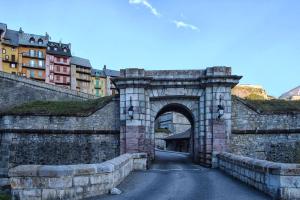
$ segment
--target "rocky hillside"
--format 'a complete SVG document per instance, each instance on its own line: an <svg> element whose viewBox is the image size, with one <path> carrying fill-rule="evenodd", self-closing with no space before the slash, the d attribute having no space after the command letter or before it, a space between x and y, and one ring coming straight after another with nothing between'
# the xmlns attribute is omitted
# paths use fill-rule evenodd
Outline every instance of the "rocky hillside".
<svg viewBox="0 0 300 200"><path fill-rule="evenodd" d="M297 87L283 94L279 97L280 99L295 100L300 100L300 86Z"/></svg>
<svg viewBox="0 0 300 200"><path fill-rule="evenodd" d="M261 100L266 100L272 98L268 96L266 91L264 90L262 86L258 85L244 85L240 84L242 85L238 85L232 89L232 95L234 95L244 99Z"/></svg>

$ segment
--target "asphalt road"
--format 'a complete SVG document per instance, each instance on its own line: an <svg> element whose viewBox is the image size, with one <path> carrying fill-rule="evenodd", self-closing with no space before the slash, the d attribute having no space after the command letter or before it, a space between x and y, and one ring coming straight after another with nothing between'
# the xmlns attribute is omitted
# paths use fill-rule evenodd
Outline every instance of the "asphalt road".
<svg viewBox="0 0 300 200"><path fill-rule="evenodd" d="M269 200L271 198L260 192L236 180L217 170L204 168L194 164L190 161L187 154L157 151L155 162L148 171L136 171L129 175L118 187L123 193L120 195L105 195L90 199L91 200Z"/></svg>

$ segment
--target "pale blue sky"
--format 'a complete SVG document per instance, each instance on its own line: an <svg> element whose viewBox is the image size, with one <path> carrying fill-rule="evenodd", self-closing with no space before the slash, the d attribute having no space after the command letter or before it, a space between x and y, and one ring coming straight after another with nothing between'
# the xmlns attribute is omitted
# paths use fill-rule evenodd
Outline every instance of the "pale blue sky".
<svg viewBox="0 0 300 200"><path fill-rule="evenodd" d="M8 23L8 28L18 30L20 25L25 32L43 34L48 31L53 41L71 42L73 55L89 58L94 68L101 68L105 63L109 68L118 69L128 67L142 67L146 69L200 69L210 66L220 65L231 66L235 74L245 76L240 83L260 84L272 95L278 96L284 92L300 84L300 1L296 0L169 0L28 0L17 0L11 1L1 0L1 11L0 22Z"/></svg>

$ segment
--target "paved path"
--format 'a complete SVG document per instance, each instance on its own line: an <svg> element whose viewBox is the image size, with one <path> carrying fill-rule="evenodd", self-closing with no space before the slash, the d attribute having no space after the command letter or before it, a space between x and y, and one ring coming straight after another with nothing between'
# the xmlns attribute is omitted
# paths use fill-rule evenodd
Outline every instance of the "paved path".
<svg viewBox="0 0 300 200"><path fill-rule="evenodd" d="M184 154L158 151L156 153L156 160L155 162L148 171L138 171L134 172L130 175L117 187L124 192L120 195L104 195L100 197L91 199L92 200L269 200L270 198L262 193L224 174L218 170L204 168L194 164L188 159L188 155Z"/></svg>

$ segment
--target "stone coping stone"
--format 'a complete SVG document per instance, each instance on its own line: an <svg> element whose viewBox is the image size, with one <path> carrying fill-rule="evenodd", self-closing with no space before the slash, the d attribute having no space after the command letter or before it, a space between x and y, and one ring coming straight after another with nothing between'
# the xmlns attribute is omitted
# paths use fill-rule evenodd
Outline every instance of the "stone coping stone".
<svg viewBox="0 0 300 200"><path fill-rule="evenodd" d="M102 163L94 164L88 164L66 165L21 165L16 167L9 170L9 177L52 177L71 176L94 175L92 174L110 173L120 168L130 159L134 159L147 158L147 153L135 153L133 154L124 154L117 157L113 159L106 161Z"/></svg>
<svg viewBox="0 0 300 200"><path fill-rule="evenodd" d="M293 164L287 163L280 163L263 160L256 159L230 153L225 152L217 155L219 159L227 161L235 165L238 165L249 169L252 170L264 173L267 173L275 175L295 176L300 176L300 164L292 163Z"/></svg>

